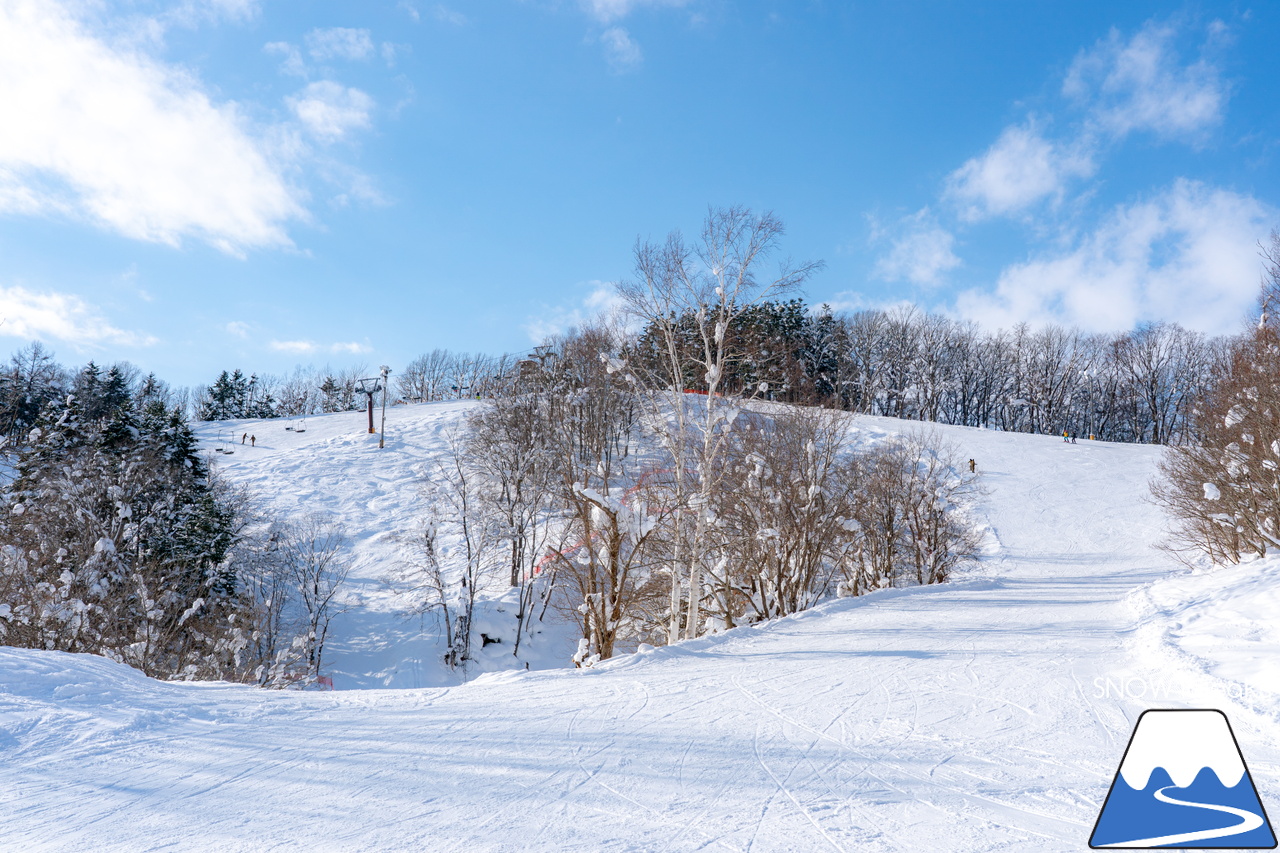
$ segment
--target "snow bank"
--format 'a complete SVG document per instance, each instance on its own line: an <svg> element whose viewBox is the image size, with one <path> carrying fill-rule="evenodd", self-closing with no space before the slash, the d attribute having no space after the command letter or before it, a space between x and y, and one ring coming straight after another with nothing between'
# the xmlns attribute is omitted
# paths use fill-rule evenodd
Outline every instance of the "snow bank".
<svg viewBox="0 0 1280 853"><path fill-rule="evenodd" d="M1150 659L1152 668L1169 667L1185 678L1208 677L1220 681L1225 693L1280 723L1280 555L1235 566L1199 568L1180 572L1135 591L1129 599L1139 625L1134 637L1139 653Z"/></svg>

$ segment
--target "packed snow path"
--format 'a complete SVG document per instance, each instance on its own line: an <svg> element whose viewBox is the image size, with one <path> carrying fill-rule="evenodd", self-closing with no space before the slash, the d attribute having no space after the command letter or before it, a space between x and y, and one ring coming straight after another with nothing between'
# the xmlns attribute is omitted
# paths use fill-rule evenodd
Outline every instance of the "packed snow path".
<svg viewBox="0 0 1280 853"><path fill-rule="evenodd" d="M1265 805L1280 803L1280 753L1274 719L1249 713L1210 678L1192 679L1160 701L1102 687L1162 677L1132 641L1136 610L1124 597L1136 588L1178 570L1150 545L1160 537L1160 511L1143 500L1157 450L969 430L944 431L986 476L982 505L1000 548L975 574L948 586L894 591L828 604L796 618L618 660L597 670L491 674L463 687L294 694L228 686L160 684L91 657L0 650L0 846L25 850L431 850L1082 851L1137 715L1147 707L1219 707L1229 715ZM896 421L867 420L871 430L900 430Z"/></svg>

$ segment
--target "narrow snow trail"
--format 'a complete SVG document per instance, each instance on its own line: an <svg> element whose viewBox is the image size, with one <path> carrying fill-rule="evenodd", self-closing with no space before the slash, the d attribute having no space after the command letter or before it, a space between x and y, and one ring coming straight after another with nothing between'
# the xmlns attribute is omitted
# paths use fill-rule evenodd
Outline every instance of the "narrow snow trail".
<svg viewBox="0 0 1280 853"><path fill-rule="evenodd" d="M23 850L249 850L970 851L1083 850L1143 699L1100 689L1105 679L1150 676L1125 642L1135 617L1124 596L1175 568L1151 546L1162 529L1158 510L1143 500L1157 450L967 430L945 430L965 458L975 457L988 491L980 505L1001 547L976 573L947 586L891 591L828 604L790 619L617 660L595 670L502 674L450 689L276 693L238 687L158 684L92 658L0 649L0 806L6 843ZM1264 801L1280 793L1280 748L1274 735L1233 721ZM1232 708L1225 697L1207 690L1161 706ZM861 420L868 431L900 431L898 421Z"/></svg>

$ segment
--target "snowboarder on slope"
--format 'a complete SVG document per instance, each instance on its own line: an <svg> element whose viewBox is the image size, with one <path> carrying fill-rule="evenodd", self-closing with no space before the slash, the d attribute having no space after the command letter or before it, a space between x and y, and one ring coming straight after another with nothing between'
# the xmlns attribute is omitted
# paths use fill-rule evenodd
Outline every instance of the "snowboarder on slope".
<svg viewBox="0 0 1280 853"><path fill-rule="evenodd" d="M254 436L250 436L250 445L251 447L255 446L256 442L256 435L252 435Z"/></svg>

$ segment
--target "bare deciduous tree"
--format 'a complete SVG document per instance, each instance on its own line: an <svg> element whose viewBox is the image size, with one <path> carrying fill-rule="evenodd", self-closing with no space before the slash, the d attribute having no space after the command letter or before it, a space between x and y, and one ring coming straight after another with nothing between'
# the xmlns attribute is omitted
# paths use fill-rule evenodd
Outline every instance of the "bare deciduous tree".
<svg viewBox="0 0 1280 853"><path fill-rule="evenodd" d="M446 350L437 348L412 360L400 372L396 380L398 392L407 400L414 402L429 402L445 399L448 389L453 355Z"/></svg>
<svg viewBox="0 0 1280 853"><path fill-rule="evenodd" d="M303 620L305 643L305 656L309 676L313 679L320 675L325 644L331 619L340 611L337 600L338 592L345 581L350 567L347 538L334 520L322 514L311 514L298 521L282 525L277 533L281 560L289 581L297 594Z"/></svg>
<svg viewBox="0 0 1280 853"><path fill-rule="evenodd" d="M530 393L519 395L498 395L468 419L467 449L482 480L477 498L496 518L500 526L498 534L506 554L509 584L519 590L515 640L511 654L518 654L522 638L533 627L537 589L545 585L536 570L553 532L547 517L554 512L563 484L557 481L553 446L555 429L550 421L548 400L542 394Z"/></svg>
<svg viewBox="0 0 1280 853"><path fill-rule="evenodd" d="M831 580L845 560L854 538L847 524L855 486L841 457L847 452L849 417L841 413L820 409L773 409L768 416L746 416L735 443L724 488L716 497L716 535L721 555L710 570L712 591L708 608L726 627L787 615L810 607L830 590Z"/></svg>
<svg viewBox="0 0 1280 853"><path fill-rule="evenodd" d="M1160 465L1161 477L1151 484L1154 496L1175 521L1170 549L1185 556L1203 555L1218 563L1237 563L1246 555L1262 556L1280 547L1280 328L1268 317L1260 316L1256 329L1237 340L1212 389L1196 401L1197 419L1201 440L1196 444L1170 447Z"/></svg>
<svg viewBox="0 0 1280 853"><path fill-rule="evenodd" d="M609 353L617 348L616 331L597 326L578 330L557 342L558 355L548 380L546 399L553 476L559 481L558 497L567 511L566 544L554 549L557 586L555 601L560 612L579 621L585 643L575 660L580 664L611 657L622 643L636 643L662 615L662 585L656 576L658 532L673 510L666 490L658 501L648 475L656 460L637 454L643 429L636 394L626 377L610 360Z"/></svg>
<svg viewBox="0 0 1280 853"><path fill-rule="evenodd" d="M733 348L728 332L745 311L790 292L821 267L821 263L782 264L771 278L764 275L762 265L777 251L785 227L773 214L756 215L741 206L709 210L699 242L689 247L678 232L672 232L663 245L638 241L635 251L637 279L616 285L629 311L654 332L660 351L656 376L645 377L647 386L658 391L654 420L671 460L677 502L698 507L692 518L692 530L684 530L685 519L677 514L670 577L669 642L681 636L681 591L685 588L684 636L693 637L700 633L707 515L722 472L720 461L733 420L734 404L721 398L722 381L729 366L744 355ZM681 323L692 317L695 335L691 343L684 340ZM685 393L691 387L706 394L701 400L690 402Z"/></svg>
<svg viewBox="0 0 1280 853"><path fill-rule="evenodd" d="M431 501L428 493L428 513L410 544L410 555L404 567L404 579L411 585L410 589L422 596L418 611L435 613L443 635L445 648L444 661L452 668L460 664L460 652L455 634L458 625L455 619L456 586L445 563L440 540L441 519L437 504Z"/></svg>
<svg viewBox="0 0 1280 853"><path fill-rule="evenodd" d="M478 592L504 573L504 526L493 505L483 499L484 477L469 454L463 431L456 430L447 435L448 453L435 467L428 482L424 486L424 503L428 511L416 536L415 553L409 568L416 571L413 581L426 596L425 608L439 611L444 621L446 644L445 661L452 667L466 664L471 659L473 619Z"/></svg>
<svg viewBox="0 0 1280 853"><path fill-rule="evenodd" d="M1258 311L1259 325L1280 326L1280 231L1273 230L1268 245L1260 246L1260 253L1264 263L1264 271L1259 298Z"/></svg>
<svg viewBox="0 0 1280 853"><path fill-rule="evenodd" d="M850 457L847 476L856 482L848 528L856 532L841 591L856 596L875 589L908 583L927 584L946 581L957 566L975 557L979 539L964 515L964 500L975 489L976 477L957 471L947 447L929 434L918 434L886 442Z"/></svg>

